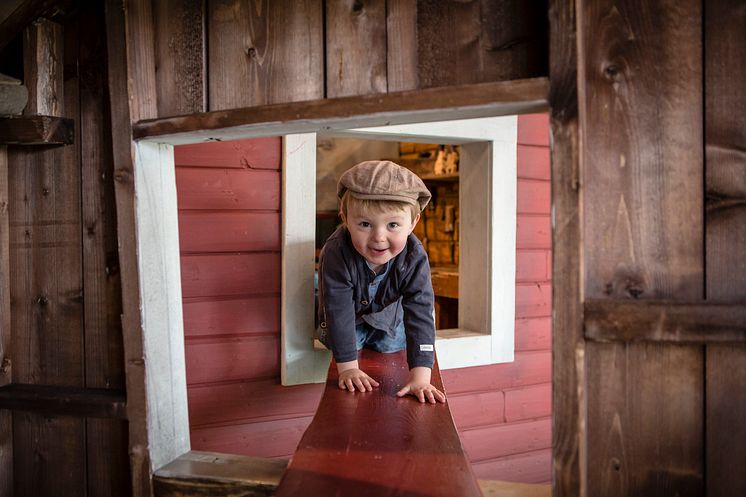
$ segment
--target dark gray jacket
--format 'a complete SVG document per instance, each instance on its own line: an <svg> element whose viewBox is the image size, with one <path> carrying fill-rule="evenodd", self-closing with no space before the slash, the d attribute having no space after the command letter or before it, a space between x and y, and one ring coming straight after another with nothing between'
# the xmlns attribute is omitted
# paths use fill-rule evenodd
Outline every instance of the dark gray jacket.
<svg viewBox="0 0 746 497"><path fill-rule="evenodd" d="M321 252L319 265L318 318L320 326L327 330L329 345L337 362L347 362L357 359L355 327L362 319L375 328L391 334L402 317L398 314L402 308L406 337L409 368L423 366L432 368L434 356L435 330L433 313L434 297L427 255L421 243L414 235L410 234L404 250L392 260L386 277L380 284L373 300L368 294L368 285L372 282L373 275L364 258L353 248L349 232L342 225L327 240ZM397 304L401 298L401 307Z"/></svg>

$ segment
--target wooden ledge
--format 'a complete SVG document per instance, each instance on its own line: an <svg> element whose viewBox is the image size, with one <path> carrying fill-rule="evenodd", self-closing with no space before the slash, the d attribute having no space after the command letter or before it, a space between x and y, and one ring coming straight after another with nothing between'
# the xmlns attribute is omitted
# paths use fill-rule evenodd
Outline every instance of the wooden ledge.
<svg viewBox="0 0 746 497"><path fill-rule="evenodd" d="M475 84L380 94L326 99L259 106L140 121L132 127L134 139L150 139L161 143L181 144L285 134L317 132L363 127L484 117L545 111L548 107L547 98L549 85L546 77L529 79Z"/></svg>
<svg viewBox="0 0 746 497"><path fill-rule="evenodd" d="M640 300L599 300L586 300L583 309L584 315L585 339L598 342L667 342L696 344L709 343L746 343L746 303L720 303L703 301L693 302L650 301Z"/></svg>
<svg viewBox="0 0 746 497"><path fill-rule="evenodd" d="M0 117L0 145L63 145L72 144L74 140L74 120L67 118L37 115L35 116L10 116Z"/></svg>
<svg viewBox="0 0 746 497"><path fill-rule="evenodd" d="M396 393L406 382L409 375L405 352L381 354L363 349L360 355L361 368L382 384L370 393L352 393L338 389L336 367L332 360L327 384L314 419L304 435L275 494L279 497L303 495L412 496L476 497L481 495L477 482L462 447L447 404L421 404L413 397L397 398ZM433 370L432 383L442 390L441 378L437 366Z"/></svg>
<svg viewBox="0 0 746 497"><path fill-rule="evenodd" d="M155 497L216 496L268 497L273 494L287 466L287 461L198 451L190 451L155 472L153 479L154 493Z"/></svg>
<svg viewBox="0 0 746 497"><path fill-rule="evenodd" d="M198 451L191 451L181 456L171 463L156 471L153 478L155 497L198 497L208 495L216 497L269 497L274 493L287 467L287 461ZM551 497L551 489L550 485L529 484L489 480L477 480L484 497Z"/></svg>
<svg viewBox="0 0 746 497"><path fill-rule="evenodd" d="M12 384L0 388L0 409L5 409L38 412L42 414L85 417L126 419L126 408L125 395L122 391L103 389L92 389L46 385Z"/></svg>

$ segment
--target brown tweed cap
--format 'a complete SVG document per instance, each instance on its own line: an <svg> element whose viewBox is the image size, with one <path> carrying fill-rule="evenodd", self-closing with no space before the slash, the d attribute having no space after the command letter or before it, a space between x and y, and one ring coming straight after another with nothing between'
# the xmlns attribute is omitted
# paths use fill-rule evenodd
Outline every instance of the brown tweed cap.
<svg viewBox="0 0 746 497"><path fill-rule="evenodd" d="M412 171L393 162L384 160L372 160L359 163L343 173L338 183L337 190L337 196L341 199L345 192L349 191L352 197L359 199L402 201L417 206L423 210L431 198L431 194L421 179Z"/></svg>

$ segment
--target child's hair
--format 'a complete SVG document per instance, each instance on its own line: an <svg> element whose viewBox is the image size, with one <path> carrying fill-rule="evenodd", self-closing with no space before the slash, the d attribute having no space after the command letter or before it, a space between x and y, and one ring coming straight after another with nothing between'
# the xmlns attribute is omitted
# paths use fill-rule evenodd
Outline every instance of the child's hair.
<svg viewBox="0 0 746 497"><path fill-rule="evenodd" d="M413 224L420 212L419 207L403 201L371 199L359 199L352 196L348 190L343 195L340 202L340 215L346 221L350 205L353 204L358 208L361 213L381 213L396 210L410 211L411 215L411 219Z"/></svg>

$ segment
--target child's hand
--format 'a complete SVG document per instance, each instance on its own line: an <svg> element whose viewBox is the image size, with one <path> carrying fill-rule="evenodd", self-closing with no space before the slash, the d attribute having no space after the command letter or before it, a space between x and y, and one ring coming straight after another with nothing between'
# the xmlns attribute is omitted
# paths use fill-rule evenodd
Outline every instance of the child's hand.
<svg viewBox="0 0 746 497"><path fill-rule="evenodd" d="M340 389L347 390L351 392L355 392L356 388L361 392L372 391L374 387L378 387L379 383L358 368L358 360L337 364L338 372L338 385Z"/></svg>
<svg viewBox="0 0 746 497"><path fill-rule="evenodd" d="M433 404L437 402L445 403L445 394L430 384L431 374L431 369L426 367L416 367L411 369L409 382L396 394L400 397L408 394L417 397L422 404L427 401Z"/></svg>

